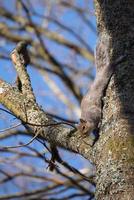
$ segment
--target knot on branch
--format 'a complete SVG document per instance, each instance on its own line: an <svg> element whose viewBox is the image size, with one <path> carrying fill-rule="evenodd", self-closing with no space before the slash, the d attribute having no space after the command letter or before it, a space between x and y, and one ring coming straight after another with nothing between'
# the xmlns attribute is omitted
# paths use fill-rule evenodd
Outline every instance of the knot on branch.
<svg viewBox="0 0 134 200"><path fill-rule="evenodd" d="M16 47L11 53L11 58L14 64L20 64L25 65L25 67L30 63L30 59L27 48L28 44L27 42L23 41L22 41L18 43Z"/></svg>

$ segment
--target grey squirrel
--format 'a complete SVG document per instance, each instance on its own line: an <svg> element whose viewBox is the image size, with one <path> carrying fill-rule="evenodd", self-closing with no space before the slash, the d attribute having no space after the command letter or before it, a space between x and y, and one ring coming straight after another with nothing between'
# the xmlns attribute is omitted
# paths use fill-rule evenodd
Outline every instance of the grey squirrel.
<svg viewBox="0 0 134 200"><path fill-rule="evenodd" d="M110 38L106 35L104 35L100 37L97 47L96 48L95 62L96 64L96 77L93 83L89 88L86 95L83 98L81 104L81 114L80 123L78 124L78 128L83 134L87 134L99 129L100 121L101 123L103 105L102 103L105 91L109 83L110 79L113 74L115 70L115 67L124 60L125 56L122 56L118 58L115 62L111 63L110 62L110 54L109 50L110 44Z"/></svg>

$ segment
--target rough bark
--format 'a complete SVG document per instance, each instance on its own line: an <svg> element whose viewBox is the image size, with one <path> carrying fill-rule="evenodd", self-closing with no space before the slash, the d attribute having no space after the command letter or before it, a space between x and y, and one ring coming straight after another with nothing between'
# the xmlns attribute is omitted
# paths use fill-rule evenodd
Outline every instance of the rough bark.
<svg viewBox="0 0 134 200"><path fill-rule="evenodd" d="M134 36L133 32L134 18L134 1L130 0L129 1L121 0L109 0L111 1L103 0L95 0L97 23L99 33L99 37L106 36L110 38L109 53L109 58L111 62L119 56L126 54L127 56L126 61L118 66L106 92L106 95L104 101L103 118L101 127L100 132L100 138L96 145L94 149L94 161L96 165L97 170L96 181L97 185L96 194L96 199L115 199L113 200L120 199L125 200L127 199L132 200L134 197L134 136L133 132L134 130L133 126L134 112L134 72L134 64L133 60L134 54Z"/></svg>
<svg viewBox="0 0 134 200"><path fill-rule="evenodd" d="M11 58L14 64L16 70L21 87L21 91L16 84L15 87L0 79L0 103L2 104L16 116L16 117L22 121L22 123L28 131L28 134L37 136L43 140L47 140L50 144L55 146L59 146L74 152L82 154L86 158L90 159L91 151L90 144L92 144L92 140L88 137L83 138L80 132L75 128L69 128L62 124L66 124L63 122L59 122L59 123L52 119L52 117L48 116L42 108L37 105L36 99L33 92L29 76L27 72L26 64L25 60L28 56L26 51L22 51L24 42L20 42L12 52L11 54Z"/></svg>
<svg viewBox="0 0 134 200"><path fill-rule="evenodd" d="M114 75L111 80L104 99L103 118L100 130L100 137L92 149L90 145L92 140L87 136L83 138L80 132L74 129L71 129L61 124L57 124L52 118L46 115L45 111L40 108L36 102L27 72L21 64L18 69L16 65L16 70L20 79L23 84L22 93L15 87L0 79L0 102L18 118L20 119L28 131L28 134L38 135L42 140L46 140L52 144L57 145L69 150L80 154L89 160L91 159L95 164L97 169L96 182L97 184L96 199L124 199L122 200L133 199L134 193L134 146L133 123L133 119L134 107L133 103L134 97L134 79L133 75L134 65L133 61L134 49L133 45L134 4L133 0L126 1L124 0L95 0L97 23L100 39L109 38L108 53L108 59L112 63L121 56L125 54L127 55L126 61L119 65L116 69ZM101 56L97 62L103 63Z"/></svg>

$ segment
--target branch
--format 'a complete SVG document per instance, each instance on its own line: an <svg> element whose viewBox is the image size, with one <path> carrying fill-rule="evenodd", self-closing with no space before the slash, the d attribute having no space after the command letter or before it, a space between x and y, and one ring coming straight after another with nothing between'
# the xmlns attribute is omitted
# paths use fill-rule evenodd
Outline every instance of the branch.
<svg viewBox="0 0 134 200"><path fill-rule="evenodd" d="M94 61L93 53L90 47L88 47L87 46L87 43L84 42L79 35L74 32L74 31L57 21L55 20L57 19L51 19L52 22L53 20L56 24L61 25L64 31L64 29L72 33L76 38L79 41L88 48L83 48L69 41L62 36L56 33L43 28L37 24L35 24L38 31L38 32L47 38L51 39L51 40L56 42L69 48L73 50L77 53L84 57L88 60ZM31 23L25 18L24 17L12 14L11 12L6 10L4 7L0 7L0 12L1 16L5 17L5 18L9 19L14 22L16 22L22 25L25 30L27 30L27 32L31 32L30 31L34 32L34 29ZM0 32L0 35L2 35L3 31L3 29L1 34ZM1 27L2 25L2 23L0 23ZM4 23L3 26L4 28ZM24 6L24 3L23 4Z"/></svg>
<svg viewBox="0 0 134 200"><path fill-rule="evenodd" d="M82 154L86 158L90 159L91 153L91 149L90 145L92 144L92 138L87 136L84 139L80 132L73 128L71 129L67 127L62 124L58 124L52 117L48 116L42 108L40 108L36 102L36 100L32 90L30 79L27 73L27 70L25 64L25 56L23 51L24 45L22 42L17 45L11 56L13 61L19 78L22 85L22 89L21 92L18 88L11 85L0 79L0 102L19 119L23 122L22 123L28 131L27 135L28 134L36 135L43 140L47 140L47 141L55 146L59 146L74 152ZM26 54L26 48L25 51Z"/></svg>

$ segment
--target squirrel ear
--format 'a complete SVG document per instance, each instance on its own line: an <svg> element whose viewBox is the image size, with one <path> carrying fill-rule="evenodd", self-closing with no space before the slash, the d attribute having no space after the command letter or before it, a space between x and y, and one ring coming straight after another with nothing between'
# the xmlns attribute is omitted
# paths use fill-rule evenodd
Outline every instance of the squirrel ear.
<svg viewBox="0 0 134 200"><path fill-rule="evenodd" d="M87 122L81 118L80 119L81 124L82 123Z"/></svg>

